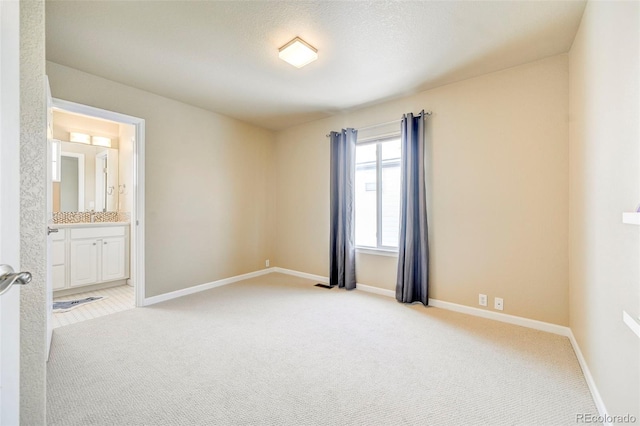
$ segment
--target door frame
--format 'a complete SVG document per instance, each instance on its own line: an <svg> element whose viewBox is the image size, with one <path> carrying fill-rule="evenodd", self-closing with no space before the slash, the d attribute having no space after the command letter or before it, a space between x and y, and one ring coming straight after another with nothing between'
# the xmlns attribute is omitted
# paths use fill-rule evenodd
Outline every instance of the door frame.
<svg viewBox="0 0 640 426"><path fill-rule="evenodd" d="M19 45L20 37L20 5L18 1L0 1L0 90L2 94L0 101L0 263L8 264L17 270L21 267L20 260L20 138L21 134L20 123L20 75L19 71L20 51ZM9 291L0 297L0 424L5 425L19 424L20 406L20 285L13 285Z"/></svg>
<svg viewBox="0 0 640 426"><path fill-rule="evenodd" d="M135 127L135 140L133 144L133 187L134 193L130 224L131 252L131 265L130 269L134 284L136 308L145 306L145 186L145 120L141 118L60 99L53 98L53 107L64 111L131 125Z"/></svg>

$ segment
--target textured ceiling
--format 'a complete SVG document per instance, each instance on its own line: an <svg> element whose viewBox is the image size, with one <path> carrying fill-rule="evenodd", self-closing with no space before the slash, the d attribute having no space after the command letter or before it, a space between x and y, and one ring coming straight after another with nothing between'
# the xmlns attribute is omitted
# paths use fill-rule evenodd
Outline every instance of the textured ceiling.
<svg viewBox="0 0 640 426"><path fill-rule="evenodd" d="M224 2L216 1L63 1L47 0L46 5L47 60L275 130L389 99L414 93L451 82L514 66L569 51L585 6L585 1L418 1L414 2L368 1L283 1ZM318 48L319 59L301 70L278 59L278 48L297 35Z"/></svg>

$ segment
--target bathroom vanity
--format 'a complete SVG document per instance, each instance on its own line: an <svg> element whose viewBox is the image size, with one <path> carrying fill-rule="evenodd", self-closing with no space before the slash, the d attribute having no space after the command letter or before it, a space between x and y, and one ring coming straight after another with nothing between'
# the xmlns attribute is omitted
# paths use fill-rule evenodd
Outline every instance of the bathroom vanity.
<svg viewBox="0 0 640 426"><path fill-rule="evenodd" d="M95 223L69 223L52 225L58 232L52 234L53 291L66 291L85 286L107 283L117 284L117 280L124 283L129 277L129 223L123 222L99 222Z"/></svg>

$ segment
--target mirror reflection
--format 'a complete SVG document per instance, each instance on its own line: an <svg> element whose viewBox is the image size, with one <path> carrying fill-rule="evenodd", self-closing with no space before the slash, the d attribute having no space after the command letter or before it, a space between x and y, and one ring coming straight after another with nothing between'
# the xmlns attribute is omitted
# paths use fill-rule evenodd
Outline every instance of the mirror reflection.
<svg viewBox="0 0 640 426"><path fill-rule="evenodd" d="M132 202L129 188L131 188L133 143L135 130L133 126L81 115L54 109L52 132L54 140L51 144L52 184L52 212L83 212L87 211L106 212L128 212Z"/></svg>
<svg viewBox="0 0 640 426"><path fill-rule="evenodd" d="M53 182L53 212L107 211L117 211L119 190L118 169L118 149L101 147L77 143L61 141L60 146L60 182Z"/></svg>
<svg viewBox="0 0 640 426"><path fill-rule="evenodd" d="M82 181L84 180L84 171L83 158L64 155L60 159L61 169L61 179L58 185L59 191L59 197L54 197L54 199L59 198L59 202L53 204L58 204L57 208L53 207L56 211L75 212L84 210L84 186ZM54 188L57 186L54 183Z"/></svg>

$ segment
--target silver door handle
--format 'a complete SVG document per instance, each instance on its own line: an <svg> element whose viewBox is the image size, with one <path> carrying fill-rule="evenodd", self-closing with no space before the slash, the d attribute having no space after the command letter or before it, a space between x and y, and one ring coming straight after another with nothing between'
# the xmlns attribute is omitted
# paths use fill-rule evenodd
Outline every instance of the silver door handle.
<svg viewBox="0 0 640 426"><path fill-rule="evenodd" d="M24 285L29 283L32 279L31 273L27 272L21 272L15 273L12 267L8 265L0 265L0 295L1 295L9 290L13 284L17 284Z"/></svg>
<svg viewBox="0 0 640 426"><path fill-rule="evenodd" d="M50 235L52 233L58 233L60 229L56 228L47 227L47 235Z"/></svg>

